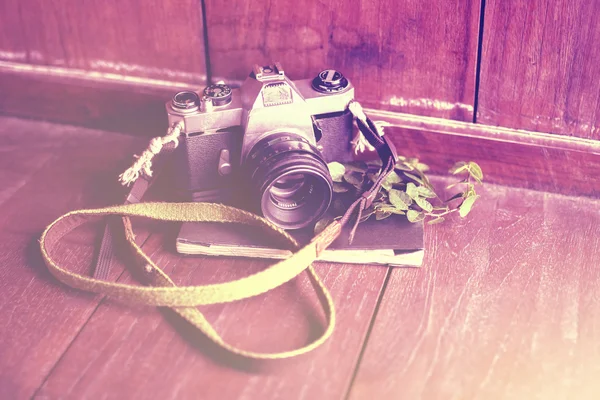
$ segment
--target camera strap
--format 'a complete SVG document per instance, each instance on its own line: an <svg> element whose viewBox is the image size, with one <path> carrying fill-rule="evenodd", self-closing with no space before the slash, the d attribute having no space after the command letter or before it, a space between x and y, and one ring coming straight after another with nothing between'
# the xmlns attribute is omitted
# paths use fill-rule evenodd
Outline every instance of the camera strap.
<svg viewBox="0 0 600 400"><path fill-rule="evenodd" d="M121 301L170 308L197 328L218 346L240 357L260 360L287 358L306 353L316 348L326 341L332 333L335 325L335 310L331 296L311 265L326 248L341 234L342 228L358 210L357 222L363 210L370 206L384 179L394 168L397 158L394 146L360 110L353 102L349 107L355 116L359 129L368 141L376 150L382 160L383 166L377 179L368 190L353 203L340 220L332 222L308 244L302 247L285 231L263 218L243 210L221 204L205 203L138 203L151 182L147 177L136 179L124 205L70 212L57 219L45 229L40 240L41 253L50 272L60 281L74 288L111 296ZM255 274L229 282L194 286L177 286L169 277L143 250L135 241L130 217L143 217L161 221L182 222L216 222L245 224L271 231L290 245L294 250L293 255ZM306 270L327 319L327 326L319 337L302 347L284 352L262 353L244 350L225 342L196 306L231 302L263 294L291 280ZM146 280L149 286L140 286L107 281L97 277L106 275L107 269L94 277L85 276L62 267L54 256L56 246L67 234L83 224L91 217L120 215L127 243L138 261L132 265ZM100 249L99 263L110 263L112 240L108 227ZM167 153L175 147L172 140L163 144ZM351 236L356 228L356 221Z"/></svg>

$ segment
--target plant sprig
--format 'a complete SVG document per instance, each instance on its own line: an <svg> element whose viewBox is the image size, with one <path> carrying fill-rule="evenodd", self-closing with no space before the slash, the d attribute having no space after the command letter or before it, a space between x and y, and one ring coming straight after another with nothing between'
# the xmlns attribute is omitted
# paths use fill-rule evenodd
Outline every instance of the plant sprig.
<svg viewBox="0 0 600 400"><path fill-rule="evenodd" d="M449 185L446 189L454 187L461 188L458 192L446 200L442 200L436 193L429 179L424 173L430 169L427 165L420 163L418 159L400 156L394 170L384 181L371 206L363 212L360 223L374 215L378 221L387 218L394 214L405 215L410 222L418 222L427 218L429 224L436 224L444 221L447 215L457 212L462 218L466 217L479 197L476 193L475 185L483 182L483 173L479 165L473 161L456 163L449 171L451 174L463 177L460 181ZM334 193L342 193L351 192L357 194L364 192L377 177L382 161L375 161L345 163L333 162L328 165L334 184ZM345 205L341 201L333 202L334 213L343 214ZM324 221L317 226L324 226Z"/></svg>

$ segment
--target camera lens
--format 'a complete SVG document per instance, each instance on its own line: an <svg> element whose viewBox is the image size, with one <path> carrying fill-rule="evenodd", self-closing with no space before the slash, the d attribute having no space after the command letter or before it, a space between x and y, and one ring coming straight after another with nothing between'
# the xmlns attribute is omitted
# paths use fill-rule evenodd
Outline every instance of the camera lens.
<svg viewBox="0 0 600 400"><path fill-rule="evenodd" d="M248 169L251 174L251 183L260 201L260 207L264 216L275 224L285 229L298 229L314 223L323 215L329 206L332 196L332 182L326 165L316 148L309 143L306 139L298 135L287 133L276 133L262 140L254 146L247 158Z"/></svg>

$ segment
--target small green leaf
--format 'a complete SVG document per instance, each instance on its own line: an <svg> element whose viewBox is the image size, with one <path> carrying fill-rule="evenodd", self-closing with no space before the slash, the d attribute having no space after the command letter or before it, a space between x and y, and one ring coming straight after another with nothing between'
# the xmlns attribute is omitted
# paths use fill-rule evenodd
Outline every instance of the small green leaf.
<svg viewBox="0 0 600 400"><path fill-rule="evenodd" d="M449 172L453 174L457 174L461 172L465 171L468 169L468 165L466 162L462 161L456 163L450 168Z"/></svg>
<svg viewBox="0 0 600 400"><path fill-rule="evenodd" d="M375 209L371 207L365 210L364 210L359 221L360 223L364 222L369 219L369 217L375 214Z"/></svg>
<svg viewBox="0 0 600 400"><path fill-rule="evenodd" d="M425 211L427 212L431 212L433 208L433 207L428 201L423 198L419 197L418 196L415 200L416 204L420 207Z"/></svg>
<svg viewBox="0 0 600 400"><path fill-rule="evenodd" d="M400 190L398 194L404 202L410 206L413 202L413 199L405 192Z"/></svg>
<svg viewBox="0 0 600 400"><path fill-rule="evenodd" d="M475 188L474 184L470 183L467 184L467 189L464 196L466 198L471 197L476 195Z"/></svg>
<svg viewBox="0 0 600 400"><path fill-rule="evenodd" d="M333 182L333 189L334 193L343 193L348 192L351 188L351 186L346 183L342 182L343 183L337 182Z"/></svg>
<svg viewBox="0 0 600 400"><path fill-rule="evenodd" d="M429 225L432 225L440 223L444 221L446 219L443 217L440 217L433 219L429 221L428 222Z"/></svg>
<svg viewBox="0 0 600 400"><path fill-rule="evenodd" d="M381 159L375 159L373 160L369 160L367 163L368 166L371 166L382 167L383 163L382 163Z"/></svg>
<svg viewBox="0 0 600 400"><path fill-rule="evenodd" d="M379 202L374 202L372 205L375 210L379 210L384 204L385 203Z"/></svg>
<svg viewBox="0 0 600 400"><path fill-rule="evenodd" d="M342 182L342 177L344 176L345 172L345 166L338 162L332 162L327 164L329 171L333 181L336 182Z"/></svg>
<svg viewBox="0 0 600 400"><path fill-rule="evenodd" d="M346 171L350 171L364 173L368 170L368 164L362 161L353 161L344 164Z"/></svg>
<svg viewBox="0 0 600 400"><path fill-rule="evenodd" d="M382 206L376 207L376 209L381 211L384 212L389 212L393 214L404 215L405 215L405 212L396 208L393 206L385 204L380 205Z"/></svg>
<svg viewBox="0 0 600 400"><path fill-rule="evenodd" d="M404 172L404 176L405 175L409 178L420 184L425 184L425 183L421 178L416 176L416 175L406 172Z"/></svg>
<svg viewBox="0 0 600 400"><path fill-rule="evenodd" d="M420 186L416 188L420 196L427 198L433 198L438 196L429 188L425 186Z"/></svg>
<svg viewBox="0 0 600 400"><path fill-rule="evenodd" d="M389 200L392 205L396 208L400 210L407 210L412 203L412 199L406 195L406 193L396 189L391 189L389 192Z"/></svg>
<svg viewBox="0 0 600 400"><path fill-rule="evenodd" d="M454 195L445 201L447 203L453 200L463 197L466 194L462 192L461 192Z"/></svg>
<svg viewBox="0 0 600 400"><path fill-rule="evenodd" d="M415 167L418 171L425 172L429 170L430 169L428 165L418 162Z"/></svg>
<svg viewBox="0 0 600 400"><path fill-rule="evenodd" d="M474 203L480 196L478 195L474 195L476 196L471 196L466 198L460 206L459 208L459 212L460 216L464 218L464 217L468 215L472 208Z"/></svg>
<svg viewBox="0 0 600 400"><path fill-rule="evenodd" d="M397 183L401 183L402 181L402 180L398 174L394 171L391 171L384 181L385 182L391 185Z"/></svg>
<svg viewBox="0 0 600 400"><path fill-rule="evenodd" d="M333 220L327 217L322 219L317 222L314 228L314 234L317 235L323 231L332 221Z"/></svg>
<svg viewBox="0 0 600 400"><path fill-rule="evenodd" d="M466 178L462 180L461 181L450 184L451 185L446 186L446 189L449 189L460 184L465 183L468 181L468 178Z"/></svg>
<svg viewBox="0 0 600 400"><path fill-rule="evenodd" d="M423 220L424 218L424 214L421 212L420 212L413 210L408 210L407 215L407 219L411 222L418 222Z"/></svg>
<svg viewBox="0 0 600 400"><path fill-rule="evenodd" d="M391 216L392 214L392 212L387 211L383 211L380 209L379 209L375 211L375 216L376 220L382 220L387 218Z"/></svg>
<svg viewBox="0 0 600 400"><path fill-rule="evenodd" d="M482 183L483 177L483 173L479 165L472 161L468 163L468 169L470 174L478 183Z"/></svg>
<svg viewBox="0 0 600 400"><path fill-rule="evenodd" d="M360 187L362 184L364 179L364 175L360 173L349 171L351 172L347 172L343 175L343 179L347 182L360 189Z"/></svg>
<svg viewBox="0 0 600 400"><path fill-rule="evenodd" d="M398 162L395 166L396 169L403 171L413 171L414 169L414 167L409 164L408 164L405 162Z"/></svg>
<svg viewBox="0 0 600 400"><path fill-rule="evenodd" d="M377 201L382 202L387 200L387 195L386 197L385 191L384 191L380 189L376 195L375 197L375 201Z"/></svg>
<svg viewBox="0 0 600 400"><path fill-rule="evenodd" d="M419 193L415 184L411 182L409 182L406 187L406 194L412 198L413 199L417 199L415 198L419 197Z"/></svg>

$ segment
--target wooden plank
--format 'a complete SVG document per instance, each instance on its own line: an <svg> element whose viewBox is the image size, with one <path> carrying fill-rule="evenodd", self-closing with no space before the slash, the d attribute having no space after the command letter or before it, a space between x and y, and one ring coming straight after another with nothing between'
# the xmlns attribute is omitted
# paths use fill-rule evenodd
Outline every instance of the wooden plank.
<svg viewBox="0 0 600 400"><path fill-rule="evenodd" d="M137 0L120 1L116 0L79 2L66 0L53 1L33 0L26 3L16 0L6 0L0 6L0 60L29 64L63 67L149 78L198 83L205 83L205 68L201 2L197 0L185 0L173 2L161 2L148 7L145 1Z"/></svg>
<svg viewBox="0 0 600 400"><path fill-rule="evenodd" d="M38 394L47 397L95 398L99 397L175 399L180 398L270 398L333 399L343 398L348 386L388 268L321 264L316 269L332 293L336 305L337 323L334 335L323 347L298 359L267 363L248 363L221 353L209 342L180 321L153 308L129 306L108 301L101 305L59 363ZM303 276L262 296L229 304L200 307L226 340L243 348L259 351L279 351L299 346L323 330L324 318L307 278ZM171 249L176 231L171 229L151 237L143 248L180 284L222 282L250 274L266 267L266 261L219 258L178 257L160 247ZM125 273L122 282L132 282L132 278Z"/></svg>
<svg viewBox="0 0 600 400"><path fill-rule="evenodd" d="M23 122L13 118L2 118L0 121L0 171L2 171L2 175L0 175L0 206L12 196L17 191L30 180L31 176L48 162L52 157L56 148L60 148L64 140L53 141L46 139L39 140L35 137L29 137L28 140L23 140L22 131Z"/></svg>
<svg viewBox="0 0 600 400"><path fill-rule="evenodd" d="M445 175L449 167L457 160L472 159L481 163L487 173L486 180L493 183L575 195L597 196L599 189L589 177L600 174L600 165L598 143L590 139L569 138L530 131L488 126L372 109L366 109L367 113L375 120L387 121L399 129L387 128L401 154L419 157L431 166L433 173ZM163 104L174 92L188 86L172 87L161 85L131 85L122 83L91 80L84 76L76 78L61 76L51 80L35 72L10 71L2 70L10 79L0 79L0 91L5 89L9 96L0 96L0 112L68 122L110 130L153 136L164 134L167 122ZM564 168L565 164L571 165L569 171ZM34 96L34 92L39 92L40 96Z"/></svg>
<svg viewBox="0 0 600 400"><path fill-rule="evenodd" d="M217 1L206 0L206 13L211 69L214 77L241 81L247 76L253 65L280 61L293 79L310 78L323 69L334 68L341 70L356 85L358 98L372 107L468 121L472 122L480 0L455 0L434 3L410 0L399 1L385 0L376 1L360 0L345 1L331 0L316 2L301 0L270 1L257 7L243 0L230 1L227 8Z"/></svg>
<svg viewBox="0 0 600 400"><path fill-rule="evenodd" d="M21 182L20 187L3 205L3 212L0 216L0 226L11 230L13 226L32 234L36 229L41 232L44 223L50 223L52 219L73 208L69 202L77 198L78 204L96 206L118 202L123 198L125 191L116 181L119 172L131 162L131 154L145 146L143 139L72 127L5 118L0 120L0 148L7 150L2 163L10 166L10 171L28 171L33 166L39 169L25 183ZM4 174L2 180L7 182L6 186L10 185L10 176ZM39 166L38 158L45 161L46 165ZM27 218L23 218L22 212L27 212ZM72 182L73 188L68 188Z"/></svg>
<svg viewBox="0 0 600 400"><path fill-rule="evenodd" d="M0 398L30 398L97 306L100 297L68 289L59 283L48 273L39 253L38 239L44 227L61 214L74 209L114 203L122 196L115 183L116 171L129 161L129 154L139 146L139 139L90 131L81 135L81 128L65 127L43 123L0 118L0 147L2 151L0 185L9 189L3 192L2 211L0 215L0 280L0 318L3 322L0 326ZM91 225L70 236L65 246L58 249L56 255L66 259L68 265L90 265L96 244L92 238L98 233L99 225ZM116 279L123 267L114 266L110 279ZM144 241L144 236L142 231L139 240Z"/></svg>
<svg viewBox="0 0 600 400"><path fill-rule="evenodd" d="M600 48L596 45L600 39L600 28L595 17L600 11L600 3L581 0L536 0L527 2L487 0L485 11L481 75L477 121L481 123L563 134L596 139L600 139L600 98L598 94L600 90Z"/></svg>
<svg viewBox="0 0 600 400"><path fill-rule="evenodd" d="M448 169L458 160L472 160L478 162L483 168L486 182L572 195L600 196L600 187L591 177L600 175L600 142L587 139L568 138L557 135L540 133L447 120L374 110L366 110L374 121L385 121L393 126L385 129L396 145L399 154L419 158L431 167L431 173L446 176Z"/></svg>
<svg viewBox="0 0 600 400"><path fill-rule="evenodd" d="M600 250L599 234L600 216L598 200L576 198L488 185L469 218L428 227L426 231L426 260L420 270L393 270L349 399L375 398L379 399L414 398L492 398L496 399L531 398L563 399L572 397L592 399L597 397L598 355L600 308L596 299L600 289L600 274L597 267Z"/></svg>
<svg viewBox="0 0 600 400"><path fill-rule="evenodd" d="M0 113L27 118L33 118L78 125L117 132L151 136L163 135L167 126L167 118L165 104L175 92L190 86L173 83L157 82L131 82L126 76L100 77L85 71L59 68L45 69L25 67L17 64L0 62L0 91L6 95L0 97Z"/></svg>

